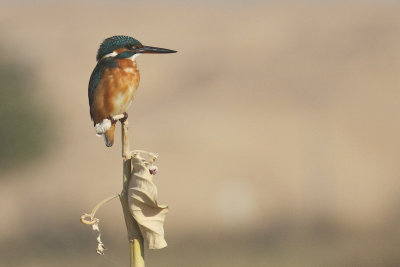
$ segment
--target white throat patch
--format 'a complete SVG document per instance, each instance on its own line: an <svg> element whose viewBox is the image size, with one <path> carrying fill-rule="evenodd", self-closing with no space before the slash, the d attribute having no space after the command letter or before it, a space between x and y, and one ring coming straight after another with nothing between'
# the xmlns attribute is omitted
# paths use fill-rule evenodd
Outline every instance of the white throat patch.
<svg viewBox="0 0 400 267"><path fill-rule="evenodd" d="M141 53L136 53L138 54L135 54L131 57L129 58L133 61L135 61L135 60L140 54L141 56Z"/></svg>

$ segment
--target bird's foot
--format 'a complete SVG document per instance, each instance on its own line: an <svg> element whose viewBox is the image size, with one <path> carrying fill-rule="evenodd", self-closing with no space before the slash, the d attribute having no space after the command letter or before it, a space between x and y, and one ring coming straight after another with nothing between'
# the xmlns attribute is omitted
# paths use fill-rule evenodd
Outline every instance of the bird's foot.
<svg viewBox="0 0 400 267"><path fill-rule="evenodd" d="M107 119L110 120L112 125L116 124L117 120L113 119L113 117L112 116L108 116Z"/></svg>
<svg viewBox="0 0 400 267"><path fill-rule="evenodd" d="M123 123L128 119L128 115L127 112L125 112L123 113L124 117L120 119L120 122Z"/></svg>

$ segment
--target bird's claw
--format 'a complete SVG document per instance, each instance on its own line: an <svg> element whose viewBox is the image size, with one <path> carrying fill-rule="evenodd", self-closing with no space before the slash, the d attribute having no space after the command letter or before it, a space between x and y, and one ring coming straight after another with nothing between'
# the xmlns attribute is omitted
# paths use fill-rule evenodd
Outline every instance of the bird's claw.
<svg viewBox="0 0 400 267"><path fill-rule="evenodd" d="M124 117L119 120L122 124L123 123L128 119L128 115L127 112L125 112L123 113Z"/></svg>

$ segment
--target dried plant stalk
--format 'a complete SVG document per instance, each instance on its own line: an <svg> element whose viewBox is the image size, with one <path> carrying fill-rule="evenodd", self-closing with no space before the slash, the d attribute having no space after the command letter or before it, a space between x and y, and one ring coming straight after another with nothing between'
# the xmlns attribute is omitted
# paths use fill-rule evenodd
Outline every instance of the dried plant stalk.
<svg viewBox="0 0 400 267"><path fill-rule="evenodd" d="M139 227L137 223L134 219L129 209L128 198L128 187L132 172L131 157L131 153L129 147L129 141L128 120L122 121L122 129L121 133L122 137L122 147L123 169L123 188L119 198L121 202L127 230L130 248L130 267L145 267L144 258L144 244L143 237L141 236Z"/></svg>
<svg viewBox="0 0 400 267"><path fill-rule="evenodd" d="M97 253L103 256L105 248L100 238L99 219L95 217L96 211L105 203L119 196L123 211L129 243L130 259L130 267L145 267L144 256L144 239L138 224L133 215L130 209L130 206L128 198L129 187L132 177L132 157L140 158L136 153L143 153L150 156L153 159L148 163L153 163L158 154L139 150L131 151L130 150L128 124L128 119L121 120L122 155L123 163L123 187L121 192L118 196L114 196L106 199L97 204L90 214L85 213L85 214L81 216L81 223L92 226L94 230L98 232L98 236L97 238L98 244ZM154 245L150 248L161 248L166 246L166 243L162 236L161 244ZM124 119L124 114L113 116L114 120ZM153 175L157 172L157 166L151 166L155 168L147 171ZM160 206L162 210L166 208Z"/></svg>

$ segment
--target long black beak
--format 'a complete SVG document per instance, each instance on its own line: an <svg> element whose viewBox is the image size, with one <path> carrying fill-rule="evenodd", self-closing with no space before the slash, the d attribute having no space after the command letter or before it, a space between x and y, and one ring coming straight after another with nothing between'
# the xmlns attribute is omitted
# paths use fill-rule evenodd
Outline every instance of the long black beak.
<svg viewBox="0 0 400 267"><path fill-rule="evenodd" d="M168 49L155 47L148 46L144 46L136 49L135 48L135 52L138 53L158 54L171 53L176 53L177 51L172 50Z"/></svg>

